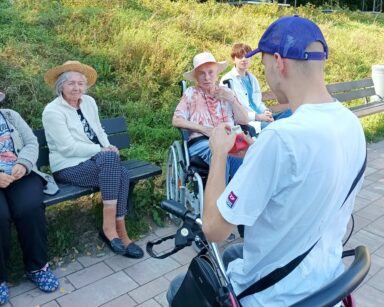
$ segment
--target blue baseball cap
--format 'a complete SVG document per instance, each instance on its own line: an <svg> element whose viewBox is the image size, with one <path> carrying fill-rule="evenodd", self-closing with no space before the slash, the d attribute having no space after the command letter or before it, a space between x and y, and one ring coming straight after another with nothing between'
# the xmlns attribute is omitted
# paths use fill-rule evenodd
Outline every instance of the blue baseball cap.
<svg viewBox="0 0 384 307"><path fill-rule="evenodd" d="M313 22L305 18L296 15L294 16L285 16L278 19L269 26L259 41L258 48L246 54L245 57L248 58L260 52L271 54L278 53L283 58L299 60L324 60L328 58L328 47L324 37L319 27ZM305 52L306 48L312 43L318 41L324 46L324 52Z"/></svg>

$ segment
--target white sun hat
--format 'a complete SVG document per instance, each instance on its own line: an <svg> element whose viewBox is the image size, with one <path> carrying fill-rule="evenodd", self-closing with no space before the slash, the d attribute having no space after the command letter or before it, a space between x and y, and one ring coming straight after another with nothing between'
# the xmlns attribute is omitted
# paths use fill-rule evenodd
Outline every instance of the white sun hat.
<svg viewBox="0 0 384 307"><path fill-rule="evenodd" d="M214 56L209 52L203 52L194 56L193 61L193 69L189 71L184 73L183 75L186 80L195 81L196 81L194 74L195 70L200 66L206 63L216 63L218 66L218 73L222 72L228 65L229 64L225 61L217 62Z"/></svg>

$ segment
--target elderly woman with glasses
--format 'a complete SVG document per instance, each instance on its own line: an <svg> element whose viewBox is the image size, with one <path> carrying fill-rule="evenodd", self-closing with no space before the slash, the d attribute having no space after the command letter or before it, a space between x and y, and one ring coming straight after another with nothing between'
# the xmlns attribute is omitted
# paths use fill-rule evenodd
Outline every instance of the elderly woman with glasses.
<svg viewBox="0 0 384 307"><path fill-rule="evenodd" d="M57 97L44 108L43 115L43 123L50 152L50 164L54 177L59 181L85 187L95 187L100 188L103 206L103 225L99 235L115 253L133 258L140 258L144 255L143 250L130 239L126 231L125 218L127 211L127 202L129 190L129 178L128 171L121 165L118 148L110 144L106 134L101 125L97 106L93 98L85 94L88 87L95 84L97 77L96 71L91 67L76 61L68 61L63 64L48 70L44 77L47 84L55 88Z"/></svg>
<svg viewBox="0 0 384 307"><path fill-rule="evenodd" d="M193 60L193 64L194 68L190 71L184 73L184 78L191 81L195 81L196 85L188 88L183 95L174 113L172 123L174 127L187 129L190 133L188 142L189 152L191 156L200 156L209 166L211 158L211 153L208 142L212 129L222 123L231 126L238 124L248 124L248 113L238 100L233 92L226 87L217 84L219 73L223 71L227 66L227 62L217 62L212 54L208 52L204 52L196 55ZM242 163L242 159L230 155L227 161L226 178L232 177Z"/></svg>

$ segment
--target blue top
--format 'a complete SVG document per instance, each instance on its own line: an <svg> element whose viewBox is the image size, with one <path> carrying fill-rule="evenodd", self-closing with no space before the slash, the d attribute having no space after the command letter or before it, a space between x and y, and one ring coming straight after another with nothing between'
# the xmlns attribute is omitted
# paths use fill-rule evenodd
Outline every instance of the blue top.
<svg viewBox="0 0 384 307"><path fill-rule="evenodd" d="M13 141L11 137L11 132L5 119L3 115L0 112L0 171L2 171L9 175L13 174L12 173L12 169L16 162L17 158L15 152L14 145Z"/></svg>
<svg viewBox="0 0 384 307"><path fill-rule="evenodd" d="M249 101L249 105L252 109L252 110L258 114L264 113L256 106L256 105L252 98L253 94L252 84L249 76L246 74L245 76L241 76L241 80L243 85L247 92L247 96Z"/></svg>

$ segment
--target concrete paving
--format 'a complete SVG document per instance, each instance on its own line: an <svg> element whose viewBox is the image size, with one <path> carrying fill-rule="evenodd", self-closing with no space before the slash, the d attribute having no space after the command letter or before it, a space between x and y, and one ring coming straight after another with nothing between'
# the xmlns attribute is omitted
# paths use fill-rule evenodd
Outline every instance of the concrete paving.
<svg viewBox="0 0 384 307"><path fill-rule="evenodd" d="M4 307L28 307L43 306L48 307L65 306L72 307L103 306L107 307L130 306L152 307L161 306L168 306L165 296L169 283L176 275L187 270L189 261L196 254L191 246L164 260L158 260L151 258L146 254L144 258L138 260L130 259L110 253L100 257L83 256L68 264L55 270L56 274L60 277L61 285L60 289L54 293L46 294L36 289L32 283L25 281L11 289L11 300ZM368 145L368 162L364 186L357 198L354 212L355 220L355 230L346 247L350 248L360 245L365 245L369 248L372 258L372 265L368 276L354 294L358 306L373 307L384 305L384 141ZM143 248L147 241L167 235L175 232L177 227L170 225L165 228L159 228L138 242ZM172 248L172 241L162 247L159 251Z"/></svg>

